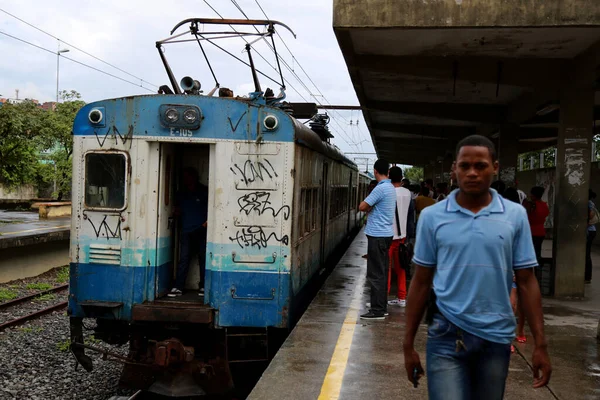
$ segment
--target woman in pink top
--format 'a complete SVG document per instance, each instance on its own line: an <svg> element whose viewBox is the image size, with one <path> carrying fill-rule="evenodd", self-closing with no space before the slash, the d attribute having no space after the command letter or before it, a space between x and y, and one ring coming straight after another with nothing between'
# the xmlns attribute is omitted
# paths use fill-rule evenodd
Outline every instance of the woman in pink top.
<svg viewBox="0 0 600 400"><path fill-rule="evenodd" d="M542 201L541 199L544 194L545 190L543 187L536 186L531 189L530 194L530 200L523 203L527 211L536 257L540 266L541 264L541 259L542 245L546 235L545 224L547 218L549 214L549 208L546 202ZM527 340L524 331L525 317L519 306L517 329L517 341L524 344Z"/></svg>

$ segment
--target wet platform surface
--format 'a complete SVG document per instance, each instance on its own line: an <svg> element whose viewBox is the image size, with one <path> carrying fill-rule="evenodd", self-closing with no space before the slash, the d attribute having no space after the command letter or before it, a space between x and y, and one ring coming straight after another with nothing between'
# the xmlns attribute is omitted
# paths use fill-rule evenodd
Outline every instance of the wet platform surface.
<svg viewBox="0 0 600 400"><path fill-rule="evenodd" d="M361 232L347 251L261 378L248 399L427 399L426 376L421 381L421 385L416 390L407 379L403 364L402 343L405 325L405 308L389 307L390 316L384 321L362 321L357 317L366 310L365 303L369 301L366 285L366 260L360 257L366 253L366 236ZM600 268L595 268L596 278L587 288L589 295L584 301L544 299L546 330L554 370L550 387L539 389L532 389L533 378L530 366L533 344L531 336L528 343L515 345L518 349L511 359L505 399L600 399L600 347L595 339L600 313ZM421 325L414 345L425 363L426 325ZM595 265L600 266L600 250L594 249Z"/></svg>
<svg viewBox="0 0 600 400"><path fill-rule="evenodd" d="M62 231L70 231L71 217L61 217L49 219L39 219L38 212L22 211L10 211L0 210L0 240L9 239L34 235L38 235Z"/></svg>

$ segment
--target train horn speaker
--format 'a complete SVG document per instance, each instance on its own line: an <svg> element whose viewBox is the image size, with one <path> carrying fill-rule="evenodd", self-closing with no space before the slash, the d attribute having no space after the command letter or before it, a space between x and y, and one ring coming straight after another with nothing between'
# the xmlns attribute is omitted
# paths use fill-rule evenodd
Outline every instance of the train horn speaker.
<svg viewBox="0 0 600 400"><path fill-rule="evenodd" d="M189 93L195 94L199 93L201 86L200 82L188 76L182 78L180 82L181 86L184 91L184 92Z"/></svg>

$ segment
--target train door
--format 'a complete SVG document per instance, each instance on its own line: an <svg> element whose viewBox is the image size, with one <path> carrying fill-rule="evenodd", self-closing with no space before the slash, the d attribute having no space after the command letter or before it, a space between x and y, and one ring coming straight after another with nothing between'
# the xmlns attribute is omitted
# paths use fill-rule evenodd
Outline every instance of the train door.
<svg viewBox="0 0 600 400"><path fill-rule="evenodd" d="M323 172L321 186L321 241L320 264L322 268L325 266L326 258L326 245L327 231L328 205L328 163L324 161L323 168Z"/></svg>
<svg viewBox="0 0 600 400"><path fill-rule="evenodd" d="M175 160L175 145L171 143L160 143L158 198L157 207L158 214L157 219L156 252L155 295L157 298L166 294L170 288L173 271L174 263L175 223L173 217L173 208L175 188L175 173L176 169Z"/></svg>

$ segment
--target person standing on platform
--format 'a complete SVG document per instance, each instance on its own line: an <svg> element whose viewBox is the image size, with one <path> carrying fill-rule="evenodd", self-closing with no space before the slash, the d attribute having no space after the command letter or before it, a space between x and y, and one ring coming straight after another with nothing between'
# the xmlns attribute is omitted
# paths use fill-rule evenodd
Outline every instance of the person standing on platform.
<svg viewBox="0 0 600 400"><path fill-rule="evenodd" d="M544 333L541 295L534 271L537 264L526 213L522 206L503 199L490 186L499 166L495 149L491 141L483 136L473 135L462 140L457 146L455 162L452 167L458 182L459 190L452 192L446 200L424 210L418 223L415 253L413 260L416 267L407 298L406 331L403 345L405 365L409 380L413 383L424 373L419 356L414 347L414 339L426 308L432 285L437 300L430 305L431 322L428 328L427 353L427 382L430 400L447 399L458 400L475 399L498 400L503 399L510 358L510 347L515 335L515 320L509 297L514 273L518 287L520 300L534 338L533 363L534 387L539 388L548 384L552 371Z"/></svg>
<svg viewBox="0 0 600 400"><path fill-rule="evenodd" d="M367 188L367 197L377 185L377 181L372 179ZM365 226L367 225L368 219L368 212L365 219ZM368 257L368 254L365 254L361 257L365 259L369 258Z"/></svg>
<svg viewBox="0 0 600 400"><path fill-rule="evenodd" d="M370 213L365 231L368 240L367 277L371 289L370 300L370 311L360 316L361 319L374 320L384 319L387 312L387 269L389 265L389 257L388 253L393 235L393 219L395 203L395 190L388 177L389 169L389 162L379 159L374 163L374 174L378 183L365 200L360 203L359 211Z"/></svg>
<svg viewBox="0 0 600 400"><path fill-rule="evenodd" d="M426 179L424 183L424 185L428 190L428 197L432 198L432 199L436 197L433 181L432 179Z"/></svg>
<svg viewBox="0 0 600 400"><path fill-rule="evenodd" d="M419 196L416 197L415 202L415 207L416 217L417 222L421 213L424 209L435 204L435 200L429 197L429 189L424 185L421 189Z"/></svg>
<svg viewBox="0 0 600 400"><path fill-rule="evenodd" d="M549 215L549 208L546 202L542 201L541 199L545 191L543 187L536 186L531 189L530 194L531 201L524 203L527 210L536 257L538 259L538 263L541 258L542 252L542 245L546 235L545 224L546 220Z"/></svg>
<svg viewBox="0 0 600 400"><path fill-rule="evenodd" d="M600 216L594 202L596 198L596 193L589 189L588 214L588 223L586 243L586 255L585 278L585 283L587 284L591 283L592 275L592 270L591 249L594 238L595 239L597 230L595 225L600 222Z"/></svg>
<svg viewBox="0 0 600 400"><path fill-rule="evenodd" d="M396 206L394 210L393 229L394 234L391 246L389 252L390 265L388 269L388 275L387 294L389 295L391 287L392 268L397 276L397 298L393 300L388 301L388 305L405 307L406 303L406 272L408 268L407 257L401 257L401 255L406 256L408 250L405 245L408 236L407 233L412 227L414 230L414 223L410 226L409 216L412 202L411 193L407 188L403 187L402 178L403 174L401 168L395 166L390 168L389 175L391 182L395 189L395 196Z"/></svg>

